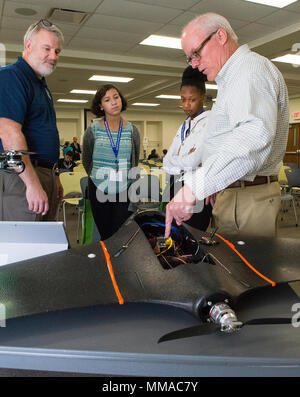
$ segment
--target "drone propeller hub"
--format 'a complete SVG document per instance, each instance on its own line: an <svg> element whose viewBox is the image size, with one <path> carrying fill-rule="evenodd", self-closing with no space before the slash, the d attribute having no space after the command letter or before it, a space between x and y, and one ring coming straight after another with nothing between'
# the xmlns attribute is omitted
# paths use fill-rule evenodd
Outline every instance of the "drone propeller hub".
<svg viewBox="0 0 300 397"><path fill-rule="evenodd" d="M242 327L243 323L237 320L236 314L235 313L230 307L230 306L225 303L221 302L222 303L217 303L213 305L209 313L210 319L215 323L219 325L220 325L220 329L222 332L231 333L237 331Z"/></svg>

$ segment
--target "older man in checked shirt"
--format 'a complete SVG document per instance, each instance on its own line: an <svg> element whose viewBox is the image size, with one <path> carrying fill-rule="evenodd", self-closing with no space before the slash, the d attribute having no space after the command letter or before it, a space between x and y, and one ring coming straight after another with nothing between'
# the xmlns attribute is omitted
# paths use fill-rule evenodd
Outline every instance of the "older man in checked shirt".
<svg viewBox="0 0 300 397"><path fill-rule="evenodd" d="M200 16L191 21L183 31L182 38L182 47L187 57L187 62L207 75L209 81L215 80L218 85L218 93L216 101L209 115L202 158L198 162L203 164L194 172L186 172L184 178L184 186L167 206L165 237L169 236L171 224L174 217L178 225L191 217L196 199L210 201L214 205L213 212L216 225L220 233L268 236L276 235L277 218L280 207L280 187L277 181L280 164L285 152L288 135L289 117L287 88L280 72L269 60L249 50L247 45L238 46L237 38L228 21L220 15L209 13Z"/></svg>

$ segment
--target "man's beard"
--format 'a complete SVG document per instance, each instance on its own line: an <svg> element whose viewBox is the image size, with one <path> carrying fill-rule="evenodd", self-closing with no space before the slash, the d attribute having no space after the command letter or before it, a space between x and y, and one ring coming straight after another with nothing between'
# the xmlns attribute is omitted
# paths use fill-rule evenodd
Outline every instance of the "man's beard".
<svg viewBox="0 0 300 397"><path fill-rule="evenodd" d="M54 70L56 66L56 64L51 64L48 62L44 62L44 63L36 61L37 60L33 57L29 56L28 59L33 70L38 74L43 77L46 77L50 75Z"/></svg>
<svg viewBox="0 0 300 397"><path fill-rule="evenodd" d="M47 64L49 65L43 65L39 66L39 70L37 70L39 74L43 77L46 77L50 75L54 70L56 66L57 65L51 65Z"/></svg>

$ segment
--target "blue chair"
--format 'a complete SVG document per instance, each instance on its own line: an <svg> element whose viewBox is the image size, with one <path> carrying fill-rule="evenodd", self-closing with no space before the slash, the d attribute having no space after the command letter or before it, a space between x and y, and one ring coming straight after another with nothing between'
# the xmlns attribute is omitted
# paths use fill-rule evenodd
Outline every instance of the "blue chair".
<svg viewBox="0 0 300 397"><path fill-rule="evenodd" d="M300 169L298 168L292 168L288 169L285 169L285 173L287 178L288 184L288 191L294 196L300 196Z"/></svg>
<svg viewBox="0 0 300 397"><path fill-rule="evenodd" d="M287 166L289 166L287 167L298 169L298 165L294 163L285 163L282 165Z"/></svg>

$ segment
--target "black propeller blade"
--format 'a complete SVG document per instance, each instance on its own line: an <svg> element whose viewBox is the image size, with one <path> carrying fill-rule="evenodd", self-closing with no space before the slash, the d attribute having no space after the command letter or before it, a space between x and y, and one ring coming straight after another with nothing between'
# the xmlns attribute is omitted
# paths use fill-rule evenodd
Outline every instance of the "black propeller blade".
<svg viewBox="0 0 300 397"><path fill-rule="evenodd" d="M258 319L254 319L247 321L243 323L243 326L248 325L272 325L287 324L291 324L292 320L291 318L260 318Z"/></svg>
<svg viewBox="0 0 300 397"><path fill-rule="evenodd" d="M176 339L181 339L196 336L206 335L211 334L216 332L220 329L219 325L211 323L205 323L199 325L187 328L182 329L166 334L159 339L158 343Z"/></svg>
<svg viewBox="0 0 300 397"><path fill-rule="evenodd" d="M190 337L197 336L212 334L220 330L220 325L215 323L203 323L205 324L200 324L196 326L191 327L182 329L166 334L159 339L158 343L177 339L181 339ZM287 324L291 324L292 318L259 318L257 319L253 319L242 323L241 327L248 325L274 325Z"/></svg>

